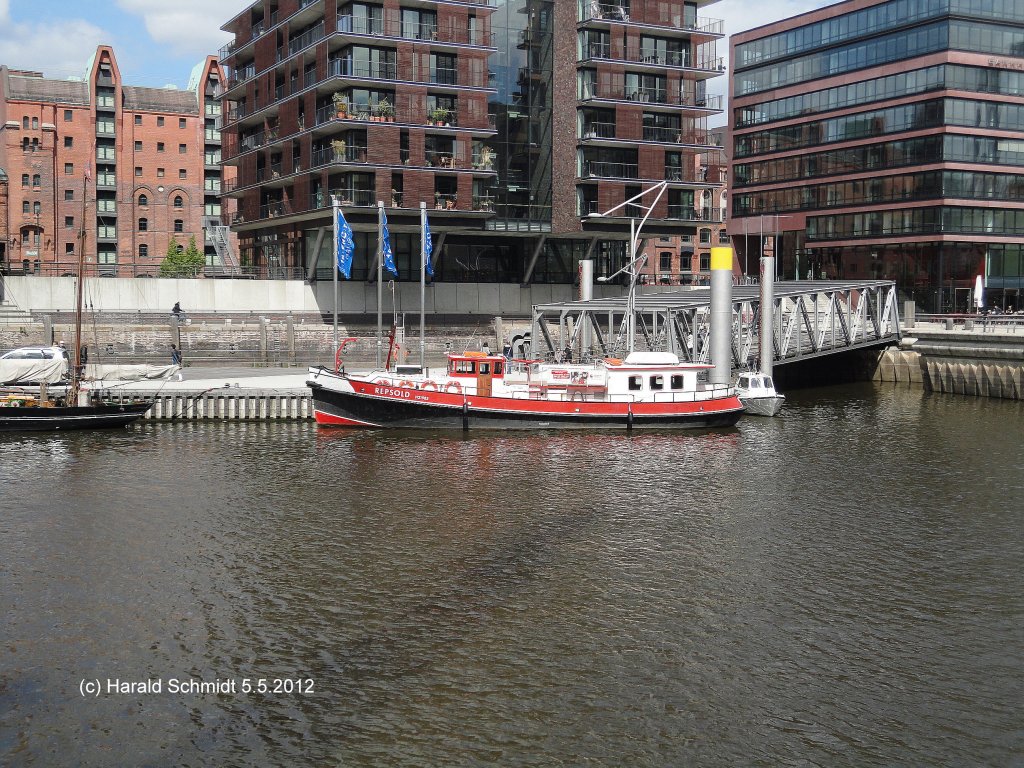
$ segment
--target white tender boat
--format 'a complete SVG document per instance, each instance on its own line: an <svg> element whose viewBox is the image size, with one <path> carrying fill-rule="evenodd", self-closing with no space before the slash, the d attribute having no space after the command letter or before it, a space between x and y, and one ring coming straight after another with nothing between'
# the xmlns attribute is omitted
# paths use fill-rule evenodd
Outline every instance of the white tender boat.
<svg viewBox="0 0 1024 768"><path fill-rule="evenodd" d="M750 414L765 416L774 416L778 414L784 404L785 396L777 392L771 376L752 372L741 374L738 379L736 389L738 397Z"/></svg>

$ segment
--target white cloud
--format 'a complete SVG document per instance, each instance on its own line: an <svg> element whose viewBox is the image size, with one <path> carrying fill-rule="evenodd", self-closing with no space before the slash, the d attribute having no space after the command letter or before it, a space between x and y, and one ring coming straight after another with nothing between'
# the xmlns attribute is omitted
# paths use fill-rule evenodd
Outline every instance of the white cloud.
<svg viewBox="0 0 1024 768"><path fill-rule="evenodd" d="M98 45L109 40L109 36L104 30L85 20L72 18L56 19L51 18L34 22L14 22L9 15L10 5L9 0L0 0L0 29L4 29L0 41L0 62L12 68L42 71L48 77L66 77L72 75L84 76L87 63Z"/></svg>
<svg viewBox="0 0 1024 768"><path fill-rule="evenodd" d="M230 35L220 30L220 26L251 4L251 0L164 0L117 0L117 4L122 10L141 17L149 34L156 43L165 45L175 54L189 57L198 61L206 55L216 54L219 48L231 39Z"/></svg>

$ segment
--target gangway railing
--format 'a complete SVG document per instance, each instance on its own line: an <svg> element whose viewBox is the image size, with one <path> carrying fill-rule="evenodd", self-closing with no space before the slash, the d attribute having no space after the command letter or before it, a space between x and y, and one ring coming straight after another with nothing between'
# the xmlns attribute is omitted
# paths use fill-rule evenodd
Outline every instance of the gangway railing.
<svg viewBox="0 0 1024 768"><path fill-rule="evenodd" d="M882 346L900 341L896 283L892 281L800 281L775 283L772 342L774 365L867 347ZM568 347L581 359L625 355L626 300L625 296L534 306L531 334L531 357L556 355ZM636 296L636 350L671 351L687 362L710 363L710 289L697 289L651 292ZM760 294L757 285L735 285L732 298L732 348L735 368L746 369L755 367L760 354ZM590 330L590 348L582 349L585 328Z"/></svg>

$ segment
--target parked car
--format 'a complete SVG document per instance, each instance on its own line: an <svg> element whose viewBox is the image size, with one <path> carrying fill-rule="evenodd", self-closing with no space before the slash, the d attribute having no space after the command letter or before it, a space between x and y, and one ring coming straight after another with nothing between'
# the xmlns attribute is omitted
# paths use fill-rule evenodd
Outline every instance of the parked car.
<svg viewBox="0 0 1024 768"><path fill-rule="evenodd" d="M57 346L49 347L23 347L12 350L0 356L0 360L17 359L50 359L66 357L64 348Z"/></svg>

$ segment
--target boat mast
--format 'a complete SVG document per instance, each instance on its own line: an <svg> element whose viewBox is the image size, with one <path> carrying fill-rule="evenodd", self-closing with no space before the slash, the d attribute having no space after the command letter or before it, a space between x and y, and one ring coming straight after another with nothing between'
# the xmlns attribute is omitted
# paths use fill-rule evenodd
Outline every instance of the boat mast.
<svg viewBox="0 0 1024 768"><path fill-rule="evenodd" d="M84 285L84 255L86 232L86 204L88 184L90 173L88 165L84 171L81 222L79 232L75 321L74 346L72 358L73 364L70 373L70 383L67 397L68 405L77 405L81 386L79 371L81 366L81 338L82 312Z"/></svg>

